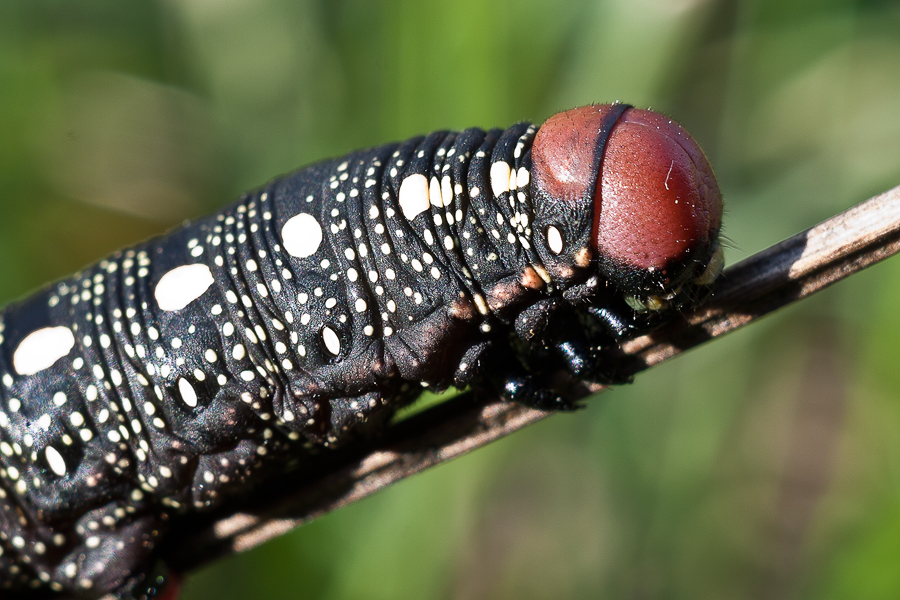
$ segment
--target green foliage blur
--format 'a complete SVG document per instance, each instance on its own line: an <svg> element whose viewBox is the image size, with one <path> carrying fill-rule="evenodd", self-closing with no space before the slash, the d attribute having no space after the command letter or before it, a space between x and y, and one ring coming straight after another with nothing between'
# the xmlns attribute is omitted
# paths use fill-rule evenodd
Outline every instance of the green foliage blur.
<svg viewBox="0 0 900 600"><path fill-rule="evenodd" d="M578 104L619 99L670 114L697 137L716 169L726 198L730 264L900 182L900 6L880 0L455 0L451 2L339 0L0 0L0 301L6 302L115 250L230 202L242 191L307 162L434 129L537 121ZM900 292L900 259L892 259L780 314L643 375L635 384L595 398L577 415L560 415L471 455L413 478L246 554L223 560L189 578L184 600L643 598L740 599L900 598L900 315L893 295Z"/></svg>

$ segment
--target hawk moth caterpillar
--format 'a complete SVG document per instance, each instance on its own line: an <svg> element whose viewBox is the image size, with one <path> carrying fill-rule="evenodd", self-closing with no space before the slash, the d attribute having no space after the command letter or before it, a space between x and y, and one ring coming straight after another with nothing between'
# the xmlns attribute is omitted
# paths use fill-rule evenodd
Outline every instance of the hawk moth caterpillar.
<svg viewBox="0 0 900 600"><path fill-rule="evenodd" d="M685 130L660 114L615 104L580 107L556 115L539 127L523 122L507 129L444 131L327 160L268 183L220 212L120 252L3 309L0 322L0 591L12 598L147 598L158 591L154 549L165 532L168 515L209 509L265 477L274 476L291 457L341 445L379 430L397 409L412 402L422 389L475 386L539 408L566 410L575 406L549 388L545 375L562 367L578 378L608 383L622 382L600 351L620 337L640 333L676 316L680 307L701 301L721 269L721 194L706 157Z"/></svg>

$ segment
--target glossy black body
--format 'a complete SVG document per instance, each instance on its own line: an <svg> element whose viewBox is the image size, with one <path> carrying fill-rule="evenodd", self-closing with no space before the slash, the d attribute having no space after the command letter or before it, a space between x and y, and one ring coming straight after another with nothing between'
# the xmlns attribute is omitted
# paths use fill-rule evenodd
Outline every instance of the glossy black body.
<svg viewBox="0 0 900 600"><path fill-rule="evenodd" d="M536 127L524 123L505 130L441 132L323 162L274 181L220 212L117 254L0 312L0 593L5 598L99 597L104 593L141 596L170 515L207 509L237 495L248 484L279 472L291 457L351 442L355 437L375 433L400 407L414 400L423 388L477 386L538 407L573 408L544 385L544 377L563 367L576 376L606 381L616 379L598 352L617 335L639 330L650 322L627 307L620 291L603 281L592 268L573 268L569 280L550 280L540 265L550 257L543 231L532 231L536 209L530 187L530 149ZM22 366L54 358L24 343L29 335L50 330L62 356L38 371ZM187 277L177 288L162 279L174 271ZM422 211L421 178L426 181L428 204ZM554 208L543 208L540 219L552 223Z"/></svg>

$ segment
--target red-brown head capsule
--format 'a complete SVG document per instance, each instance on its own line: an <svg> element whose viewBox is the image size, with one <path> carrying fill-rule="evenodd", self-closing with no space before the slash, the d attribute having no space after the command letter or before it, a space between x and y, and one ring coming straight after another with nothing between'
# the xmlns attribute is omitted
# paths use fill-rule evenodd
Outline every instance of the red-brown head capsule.
<svg viewBox="0 0 900 600"><path fill-rule="evenodd" d="M703 277L709 261L720 262L721 257L716 254L723 207L719 188L708 161L696 142L678 124L659 114L622 105L592 105L560 113L548 120L539 130L532 150L533 172L533 191L537 208L535 236L544 236L549 272L563 279L572 274L587 247L597 260L601 274L624 293L643 297L664 295L688 280Z"/></svg>

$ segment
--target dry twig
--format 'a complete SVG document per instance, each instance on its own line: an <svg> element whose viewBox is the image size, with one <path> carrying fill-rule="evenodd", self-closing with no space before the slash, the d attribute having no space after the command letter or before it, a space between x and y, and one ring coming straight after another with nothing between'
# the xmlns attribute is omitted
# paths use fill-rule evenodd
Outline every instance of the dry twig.
<svg viewBox="0 0 900 600"><path fill-rule="evenodd" d="M485 445L548 416L548 413L496 400L478 401L470 394L464 394L396 425L368 446L324 456L314 471L301 470L277 482L278 486L259 490L242 505L243 513L215 513L175 528L162 552L171 566L179 570L191 570L221 555L246 550L335 509L365 497L401 479ZM736 329L786 305L806 297L843 278L900 251L900 187L897 187L765 250L726 270L709 302L666 328L623 344L618 357L632 374L649 368L695 346ZM582 397L604 389L572 382L568 397Z"/></svg>

